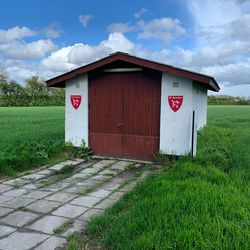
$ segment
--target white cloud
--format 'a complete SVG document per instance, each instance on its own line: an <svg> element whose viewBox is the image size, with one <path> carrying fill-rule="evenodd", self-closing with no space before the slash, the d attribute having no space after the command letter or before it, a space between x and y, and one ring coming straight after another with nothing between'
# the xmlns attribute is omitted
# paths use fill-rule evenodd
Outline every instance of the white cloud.
<svg viewBox="0 0 250 250"><path fill-rule="evenodd" d="M216 81L227 83L228 86L237 85L245 85L250 84L250 63L244 62L240 62L238 63L230 64L219 66L212 66L204 68L201 71L206 74L216 76L214 77L218 80Z"/></svg>
<svg viewBox="0 0 250 250"><path fill-rule="evenodd" d="M174 19L167 17L163 17L165 18L158 19L154 19L148 22L140 21L137 23L137 27L140 31L138 35L138 38L143 39L152 39L161 40L167 43L170 43L173 39L181 36L185 34L186 32L185 28L183 27L178 19Z"/></svg>
<svg viewBox="0 0 250 250"><path fill-rule="evenodd" d="M43 29L42 28L42 33L43 33L49 38L56 38L60 36L63 31L60 27L60 25L58 23L54 22L52 23Z"/></svg>
<svg viewBox="0 0 250 250"><path fill-rule="evenodd" d="M133 30L133 27L126 23L112 23L114 24L110 24L107 28L107 31L110 33L125 33L130 31Z"/></svg>
<svg viewBox="0 0 250 250"><path fill-rule="evenodd" d="M28 37L36 35L36 33L35 31L30 29L30 28L25 27L21 27L17 26L6 30L1 29L0 32L0 43L7 43L15 40L25 38L23 37Z"/></svg>
<svg viewBox="0 0 250 250"><path fill-rule="evenodd" d="M73 64L68 62L68 56L71 49L78 45L76 44L77 45L64 47L54 52L49 56L48 57L43 59L41 63L43 67L47 70L54 72L54 74L62 73L70 70L77 66L78 65Z"/></svg>
<svg viewBox="0 0 250 250"><path fill-rule="evenodd" d="M95 17L91 15L79 15L79 20L80 22L83 26L85 29L87 27L90 20L91 19Z"/></svg>
<svg viewBox="0 0 250 250"><path fill-rule="evenodd" d="M19 42L17 41L10 43L0 45L0 50L3 54L9 58L16 59L26 60L27 59L32 59L36 58L43 57L48 53L53 51L57 49L57 46L50 40L39 40L29 43Z"/></svg>
<svg viewBox="0 0 250 250"><path fill-rule="evenodd" d="M100 45L102 47L110 49L111 53L118 51L129 52L127 53L132 52L135 47L135 44L122 34L118 33L114 33L110 34L108 39L101 42Z"/></svg>
<svg viewBox="0 0 250 250"><path fill-rule="evenodd" d="M140 9L140 10L134 13L134 17L137 19L141 17L141 16L147 12L147 9L143 8Z"/></svg>
<svg viewBox="0 0 250 250"><path fill-rule="evenodd" d="M108 40L101 41L98 45L94 46L89 45L80 43L81 44L76 44L72 46L65 47L54 52L48 57L42 60L42 64L46 69L51 71L55 71L55 73L68 71L78 66L86 64L101 58L110 54L111 53L118 51L128 52L132 53L137 47L122 34L118 33L113 33L109 35Z"/></svg>
<svg viewBox="0 0 250 250"><path fill-rule="evenodd" d="M99 59L105 56L110 52L101 46L92 46L85 44L77 44L69 51L68 56L68 62L78 65L82 65Z"/></svg>

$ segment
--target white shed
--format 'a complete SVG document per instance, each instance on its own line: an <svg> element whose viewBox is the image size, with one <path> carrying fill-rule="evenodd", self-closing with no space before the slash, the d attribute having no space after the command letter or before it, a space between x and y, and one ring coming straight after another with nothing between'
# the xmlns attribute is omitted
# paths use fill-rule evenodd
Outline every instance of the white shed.
<svg viewBox="0 0 250 250"><path fill-rule="evenodd" d="M219 91L219 86L213 77L136 57L121 52L117 52L107 57L46 81L48 87L66 87L65 132L65 140L71 142L76 146L80 146L83 140L97 154L103 154L118 157L152 160L158 152L174 155L196 154L196 130L205 126L207 118L207 90Z"/></svg>

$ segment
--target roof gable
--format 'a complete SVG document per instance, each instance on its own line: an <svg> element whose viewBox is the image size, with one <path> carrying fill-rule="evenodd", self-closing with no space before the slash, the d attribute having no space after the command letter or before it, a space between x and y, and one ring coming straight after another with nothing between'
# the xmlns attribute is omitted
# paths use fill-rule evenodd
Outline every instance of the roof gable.
<svg viewBox="0 0 250 250"><path fill-rule="evenodd" d="M172 75L189 79L205 85L209 89L213 91L219 91L219 86L213 77L183 69L160 63L132 56L126 53L121 52L117 52L109 56L94 62L78 68L66 73L53 78L46 81L48 87L65 87L65 81L77 76L97 69L116 61L122 61L136 65L154 70L168 73Z"/></svg>

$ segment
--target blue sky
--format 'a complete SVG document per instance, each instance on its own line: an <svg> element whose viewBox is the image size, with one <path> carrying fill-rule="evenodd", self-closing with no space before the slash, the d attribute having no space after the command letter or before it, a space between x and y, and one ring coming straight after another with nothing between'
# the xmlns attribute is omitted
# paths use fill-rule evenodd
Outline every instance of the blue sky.
<svg viewBox="0 0 250 250"><path fill-rule="evenodd" d="M77 0L49 0L38 1L30 0L9 0L1 2L0 29L0 70L5 72L9 78L22 82L29 76L38 75L45 79L49 78L103 57L118 50L146 58L204 73L214 76L220 84L222 88L221 94L225 94L245 96L250 96L250 0L175 0L135 1L129 0L125 1Z"/></svg>

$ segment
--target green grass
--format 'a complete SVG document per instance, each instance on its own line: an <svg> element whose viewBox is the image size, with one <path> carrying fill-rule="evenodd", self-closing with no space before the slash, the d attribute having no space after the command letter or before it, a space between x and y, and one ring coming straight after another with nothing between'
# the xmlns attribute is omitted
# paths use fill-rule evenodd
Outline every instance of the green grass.
<svg viewBox="0 0 250 250"><path fill-rule="evenodd" d="M64 107L0 107L0 129L1 133L0 148L2 148L9 144L10 145L16 142L27 140L37 141L47 139L64 139Z"/></svg>
<svg viewBox="0 0 250 250"><path fill-rule="evenodd" d="M0 131L1 135L0 144L0 174L12 176L16 176L16 173L52 162L53 163L66 158L74 154L73 149L66 148L64 142L64 107L0 107Z"/></svg>
<svg viewBox="0 0 250 250"><path fill-rule="evenodd" d="M160 173L156 173L146 180L138 184L134 190L126 195L117 203L107 211L103 217L95 217L88 226L87 234L84 235L82 245L75 239L69 242L70 249L83 249L86 244L93 241L103 249L240 249L250 249L250 170L250 106L209 106L208 111L208 126L198 134L198 153L196 158L192 160L185 158L174 162L171 169L165 168Z"/></svg>

